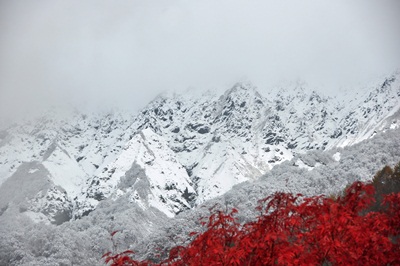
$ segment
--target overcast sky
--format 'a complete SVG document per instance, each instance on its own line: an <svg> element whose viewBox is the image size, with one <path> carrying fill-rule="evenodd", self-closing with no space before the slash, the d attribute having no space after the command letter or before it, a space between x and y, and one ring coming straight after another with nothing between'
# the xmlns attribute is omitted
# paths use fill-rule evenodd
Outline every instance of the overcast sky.
<svg viewBox="0 0 400 266"><path fill-rule="evenodd" d="M331 91L339 87L355 85L391 73L400 67L400 0L277 0L273 1L237 0L133 0L129 1L81 0L72 1L44 0L30 1L0 0L0 109L3 114L8 110L56 103L61 100L93 103L124 104L138 109L163 90L183 90L189 87L199 88L228 87L245 76L263 90L284 80L304 79L309 85Z"/></svg>

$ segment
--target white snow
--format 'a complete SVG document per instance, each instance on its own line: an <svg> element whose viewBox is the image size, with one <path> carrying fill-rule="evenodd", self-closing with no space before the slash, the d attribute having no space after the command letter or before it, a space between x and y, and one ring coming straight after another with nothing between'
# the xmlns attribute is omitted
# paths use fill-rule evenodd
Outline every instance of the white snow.
<svg viewBox="0 0 400 266"><path fill-rule="evenodd" d="M48 225L51 224L51 223L48 217L45 215L41 213L31 211L27 211L23 213L30 218L33 222L38 223L43 223Z"/></svg>
<svg viewBox="0 0 400 266"><path fill-rule="evenodd" d="M65 189L68 194L72 198L76 196L80 193L80 189L87 178L86 174L79 166L76 161L69 156L65 151L58 147L57 147L47 159L43 163L43 164L52 176L52 181L57 185Z"/></svg>
<svg viewBox="0 0 400 266"><path fill-rule="evenodd" d="M102 113L71 113L60 117L50 112L42 119L32 123L23 123L9 129L0 142L0 185L15 172L22 163L36 161L43 164L49 172L49 180L66 191L69 198L79 205L95 207L99 201L93 196L98 193L106 197L118 198L127 194L129 198L143 208L156 207L170 216L191 205L183 195L185 191L194 197L197 204L222 194L241 182L258 178L276 165L290 159L295 155L317 149L324 150L351 145L371 137L377 132L399 128L400 90L399 74L395 79L389 78L385 86L382 82L356 93L329 98L319 95L302 83L280 88L275 92L262 96L257 92L257 88L249 83L239 83L221 95L214 92L197 95L189 91L184 94L161 94L137 115L126 112ZM146 173L129 188L119 188L120 181L135 164ZM301 161L297 161L299 167L313 169ZM341 159L338 151L332 158L337 161ZM35 168L28 171L35 174Z"/></svg>
<svg viewBox="0 0 400 266"><path fill-rule="evenodd" d="M340 161L341 156L340 152L336 152L332 157L335 161Z"/></svg>
<svg viewBox="0 0 400 266"><path fill-rule="evenodd" d="M390 129L395 129L399 128L399 123L398 125L397 121L393 121L391 125L390 124Z"/></svg>
<svg viewBox="0 0 400 266"><path fill-rule="evenodd" d="M31 169L27 172L30 174L32 174L40 170L36 169Z"/></svg>
<svg viewBox="0 0 400 266"><path fill-rule="evenodd" d="M308 165L303 162L303 161L299 159L296 161L296 165L300 168L303 168L308 170L309 171L313 170L317 165L314 167Z"/></svg>

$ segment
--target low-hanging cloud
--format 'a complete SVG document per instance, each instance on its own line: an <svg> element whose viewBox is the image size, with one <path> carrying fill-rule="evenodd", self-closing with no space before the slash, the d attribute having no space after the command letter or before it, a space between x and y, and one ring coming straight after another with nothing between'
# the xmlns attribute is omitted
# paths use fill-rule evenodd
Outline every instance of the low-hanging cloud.
<svg viewBox="0 0 400 266"><path fill-rule="evenodd" d="M327 1L313 0L297 1L291 0L269 1L222 0L186 1L182 0L110 1L103 0L79 1L1 1L0 8L0 110L4 115L19 110L29 110L69 101L97 105L123 105L136 109L141 107L158 93L165 90L182 90L189 87L203 88L228 86L244 76L260 87L267 88L284 80L303 79L313 86L331 90L343 86L350 86L384 74L388 74L400 67L400 3L396 0L349 0Z"/></svg>

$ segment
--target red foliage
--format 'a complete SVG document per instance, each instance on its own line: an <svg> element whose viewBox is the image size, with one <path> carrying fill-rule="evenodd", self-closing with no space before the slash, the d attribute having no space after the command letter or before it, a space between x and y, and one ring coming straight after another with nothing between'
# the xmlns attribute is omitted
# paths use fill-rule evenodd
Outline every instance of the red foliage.
<svg viewBox="0 0 400 266"><path fill-rule="evenodd" d="M389 195L385 197L383 204L388 207L379 212L368 211L368 207L374 202L374 190L372 185L367 185L360 182L356 182L346 190L345 195L335 200L320 196L310 198L283 193L277 193L260 201L258 209L261 213L257 220L243 225L239 224L234 217L237 210L233 209L230 213L216 212L209 217L206 232L198 234L191 233L195 238L187 247L179 246L172 249L168 259L158 264L153 264L145 261L141 262L133 260L129 256L131 252L127 251L114 255L108 253L104 255L106 262L113 266L128 265L250 265L362 265L400 265L400 193Z"/></svg>

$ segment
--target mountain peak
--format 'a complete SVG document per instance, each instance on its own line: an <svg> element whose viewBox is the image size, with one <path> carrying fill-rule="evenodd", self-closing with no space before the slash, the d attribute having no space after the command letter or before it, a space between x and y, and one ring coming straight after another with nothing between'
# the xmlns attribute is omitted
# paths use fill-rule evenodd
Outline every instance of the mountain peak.
<svg viewBox="0 0 400 266"><path fill-rule="evenodd" d="M256 90L256 86L251 83L251 82L247 80L242 80L244 81L240 81L234 84L232 88L227 91L229 93L239 91L252 91Z"/></svg>
<svg viewBox="0 0 400 266"><path fill-rule="evenodd" d="M30 126L24 125L0 132L0 184L15 173L22 162L41 161L50 174L53 183L62 187L75 207L70 210L76 218L95 208L98 202L113 195L128 197L134 203L146 207L153 206L170 216L178 212L224 192L234 185L245 180L253 179L296 154L318 149L322 150L354 144L370 137L375 132L396 127L400 122L396 113L400 109L399 76L390 76L382 80L369 91L352 98L344 97L343 101L329 100L303 84L281 87L281 93L271 90L264 98L250 81L240 81L223 93L198 91L187 91L179 94L169 93L161 94L136 115L126 112L76 114L62 121L58 120L61 116L49 117ZM384 83L385 90L380 89ZM62 180L72 181L67 183Z"/></svg>
<svg viewBox="0 0 400 266"><path fill-rule="evenodd" d="M257 90L257 89L258 88L249 81L240 81L242 82L237 82L232 88L227 90L222 97L225 101L229 101L233 99L235 99L235 101L244 101L249 100L252 102L258 100L258 101L262 101L263 97L261 95Z"/></svg>

